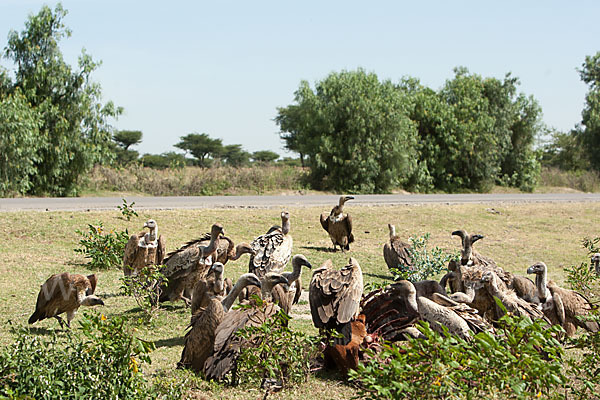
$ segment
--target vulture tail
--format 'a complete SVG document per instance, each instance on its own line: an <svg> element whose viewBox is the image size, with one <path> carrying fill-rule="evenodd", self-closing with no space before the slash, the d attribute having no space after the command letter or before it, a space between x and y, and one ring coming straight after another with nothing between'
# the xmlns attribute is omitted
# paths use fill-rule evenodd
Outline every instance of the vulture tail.
<svg viewBox="0 0 600 400"><path fill-rule="evenodd" d="M29 324L32 324L39 320L40 320L40 316L38 310L36 310L30 317L28 321Z"/></svg>

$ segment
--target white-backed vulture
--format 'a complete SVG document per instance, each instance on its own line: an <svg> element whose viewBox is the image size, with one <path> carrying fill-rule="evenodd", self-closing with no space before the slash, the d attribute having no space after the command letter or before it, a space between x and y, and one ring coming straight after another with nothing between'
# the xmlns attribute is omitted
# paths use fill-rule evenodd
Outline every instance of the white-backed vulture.
<svg viewBox="0 0 600 400"><path fill-rule="evenodd" d="M292 305L297 304L300 298L302 290L301 272L303 266L311 269L312 265L308 261L305 256L301 254L297 254L292 259L292 272L283 272L282 276L288 281L287 290L285 285L282 285L280 290L272 293L274 302L278 303L283 310L288 314L290 313ZM283 296L286 297L285 301L281 301Z"/></svg>
<svg viewBox="0 0 600 400"><path fill-rule="evenodd" d="M225 281L223 276L224 272L224 265L219 262L215 262L210 268L205 278L198 280L194 286L191 298L191 312L193 316L200 308L207 307L211 298L219 296L221 298L225 296Z"/></svg>
<svg viewBox="0 0 600 400"><path fill-rule="evenodd" d="M499 285L500 278L492 271L487 271L483 273L481 280L489 294L493 297L497 297L501 302L508 312L518 316L527 316L531 319L545 319L542 310L535 305L519 297L512 289L500 290ZM503 313L499 308L497 311L497 315L501 316Z"/></svg>
<svg viewBox="0 0 600 400"><path fill-rule="evenodd" d="M260 277L264 276L268 271L281 272L290 259L293 245L293 240L290 234L290 214L286 211L281 212L282 226L274 226L269 229L267 233L254 239L250 245L255 254L250 256L249 268L249 272L254 273Z"/></svg>
<svg viewBox="0 0 600 400"><path fill-rule="evenodd" d="M199 245L195 242L189 242L177 250L169 253L163 262L165 266L160 270L167 280L166 286L164 283L160 285L160 302L169 301L174 301L182 299L189 305L191 301L188 296L190 295L196 282L205 277L211 265L215 262L220 240L218 239L224 232L222 224L216 223L211 228L211 239L207 246L203 246Z"/></svg>
<svg viewBox="0 0 600 400"><path fill-rule="evenodd" d="M97 282L97 278L95 274L86 276L78 274L70 274L65 272L60 274L54 274L42 284L37 299L35 311L28 320L29 324L49 318L53 317L57 319L62 327L64 323L59 314L67 313L67 326L70 327L70 323L80 306L85 306L104 305L103 301L94 294Z"/></svg>
<svg viewBox="0 0 600 400"><path fill-rule="evenodd" d="M227 312L216 330L212 355L206 361L204 367L204 372L207 379L212 379L221 380L234 367L241 349L248 341L234 334L239 330L245 327L254 326L259 326L273 316L280 310L279 306L272 302L267 300L262 302L262 305L257 305L251 299L250 304L255 305L250 308L240 308ZM268 298L270 294L270 290L288 282L282 275L271 272L266 274L262 281L262 290L264 298Z"/></svg>
<svg viewBox="0 0 600 400"><path fill-rule="evenodd" d="M595 253L591 258L590 268L591 267L593 266L594 269L596 274L600 276L600 253Z"/></svg>
<svg viewBox="0 0 600 400"><path fill-rule="evenodd" d="M217 297L210 298L205 308L199 309L192 317L190 325L190 330L186 333L181 358L178 364L178 368L189 368L197 372L203 371L206 359L213 353L214 343L217 328L223 319L241 290L248 285L260 285L258 278L253 274L248 273L241 276L236 283L232 290L225 298L221 300Z"/></svg>
<svg viewBox="0 0 600 400"><path fill-rule="evenodd" d="M314 271L309 288L309 301L313 323L315 327L328 329L337 328L349 322L358 315L359 307L363 291L363 277L361 268L356 259L350 258L348 264L339 270L334 270L331 260L327 260L322 266Z"/></svg>
<svg viewBox="0 0 600 400"><path fill-rule="evenodd" d="M131 235L125 247L122 265L124 276L137 275L143 267L154 265L162 265L166 254L165 247L166 246L164 237L162 235L158 236L156 220L150 219L144 223L143 227L149 229L149 232L142 232Z"/></svg>
<svg viewBox="0 0 600 400"><path fill-rule="evenodd" d="M536 274L536 285L540 299L543 300L542 309L547 318L554 324L560 324L565 331L567 336L572 337L575 333L578 326L591 332L598 332L600 328L597 322L580 320L578 317L584 317L588 315L593 306L587 298L578 292L559 287L555 282L547 279L547 265L541 261L527 268L527 274Z"/></svg>
<svg viewBox="0 0 600 400"><path fill-rule="evenodd" d="M449 287L450 293L456 293L465 291L462 275L463 267L458 261L454 260L450 260L447 267L448 271L441 279L439 283L445 291L447 285Z"/></svg>
<svg viewBox="0 0 600 400"><path fill-rule="evenodd" d="M410 244L403 241L396 233L394 225L388 224L389 232L389 241L384 244L383 251L384 259L389 269L393 268L403 270L409 270L412 266L412 258L409 249L411 248Z"/></svg>
<svg viewBox="0 0 600 400"><path fill-rule="evenodd" d="M249 244L244 242L235 245L232 239L226 236L220 235L215 262L219 262L225 265L229 261L235 261L245 254L249 254L253 257L254 252ZM187 245L193 245L206 247L209 245L211 238L211 232L206 233L200 238L188 243Z"/></svg>
<svg viewBox="0 0 600 400"><path fill-rule="evenodd" d="M417 297L426 297L431 300L433 298L433 294L437 293L444 296L448 296L445 290L437 281L433 280L421 280L423 281L412 282L417 292Z"/></svg>
<svg viewBox="0 0 600 400"><path fill-rule="evenodd" d="M350 214L344 214L343 209L344 203L355 198L352 196L341 196L339 200L339 204L333 208L329 214L325 213L321 213L320 220L321 224L324 230L327 231L332 242L334 251L336 250L336 246L340 246L340 248L343 252L350 249L349 244L354 241L354 237L352 233L352 218Z"/></svg>

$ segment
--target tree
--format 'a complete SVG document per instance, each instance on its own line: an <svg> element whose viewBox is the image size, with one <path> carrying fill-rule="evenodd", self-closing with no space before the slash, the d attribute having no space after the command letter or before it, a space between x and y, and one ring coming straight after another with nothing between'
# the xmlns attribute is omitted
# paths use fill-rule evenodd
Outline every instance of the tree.
<svg viewBox="0 0 600 400"><path fill-rule="evenodd" d="M145 154L139 159L143 166L152 168L156 169L177 168L181 168L187 165L184 155L173 152L167 152L159 155L153 154Z"/></svg>
<svg viewBox="0 0 600 400"><path fill-rule="evenodd" d="M122 148L127 151L131 145L136 145L141 143L143 134L141 131L122 130L117 132L113 135L113 140Z"/></svg>
<svg viewBox="0 0 600 400"><path fill-rule="evenodd" d="M249 161L251 154L243 150L241 144L230 145L224 146L221 156L225 161L227 165L234 167L241 167L247 165Z"/></svg>
<svg viewBox="0 0 600 400"><path fill-rule="evenodd" d="M91 74L100 65L83 51L79 58L78 66L75 70L64 61L58 45L59 41L71 33L62 22L67 13L59 3L53 11L45 5L37 15L31 15L25 25L25 30L19 33L10 30L4 56L15 64L16 72L9 88L10 93L20 91L29 105L40 117L39 133L36 137L37 147L33 165L28 174L31 185L27 193L33 194L70 195L75 193L79 177L89 171L94 164L110 158L111 127L107 119L116 117L123 111L111 102L101 103L101 87L91 80Z"/></svg>
<svg viewBox="0 0 600 400"><path fill-rule="evenodd" d="M257 151L252 153L252 159L256 162L266 163L270 163L278 159L279 158L279 154L269 150L263 150L261 151Z"/></svg>
<svg viewBox="0 0 600 400"><path fill-rule="evenodd" d="M360 69L355 71L346 71L331 74L322 81L316 83L314 92L306 81L302 81L299 88L295 93L295 104L279 109L276 119L287 148L307 156L306 162L310 169L310 178L315 188L351 192L385 192L396 186L407 183L417 172L416 152L417 133L414 125L408 117L411 106L405 94L397 89L388 81L380 82L376 75Z"/></svg>
<svg viewBox="0 0 600 400"><path fill-rule="evenodd" d="M600 151L600 51L593 56L586 56L585 60L580 71L581 79L590 86L585 99L585 106L582 115L582 124L584 128L581 134L582 143L591 166L596 170L600 170L600 159L597 155Z"/></svg>
<svg viewBox="0 0 600 400"><path fill-rule="evenodd" d="M16 90L13 94L0 99L0 148L4 149L0 153L0 196L4 197L14 194L25 194L30 191L32 184L30 177L36 173L35 164L38 160L38 142L39 128L41 119L37 112L28 105L27 101L20 91Z"/></svg>
<svg viewBox="0 0 600 400"><path fill-rule="evenodd" d="M220 139L212 139L205 133L200 134L196 133L192 133L181 137L181 141L174 146L179 148L193 155L197 159L200 166L209 168L210 164L207 157L217 158L223 151L222 140Z"/></svg>

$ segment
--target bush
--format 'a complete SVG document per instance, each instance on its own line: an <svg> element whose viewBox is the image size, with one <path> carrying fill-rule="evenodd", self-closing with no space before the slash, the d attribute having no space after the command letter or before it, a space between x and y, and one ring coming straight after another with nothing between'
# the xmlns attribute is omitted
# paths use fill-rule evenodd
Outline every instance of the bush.
<svg viewBox="0 0 600 400"><path fill-rule="evenodd" d="M0 395L15 398L29 396L36 399L69 399L92 398L102 399L147 398L149 393L140 369L141 364L150 362L149 354L154 348L153 343L144 341L134 336L130 329L125 328L123 318L117 317L108 319L102 315L85 312L78 331L68 331L63 335L54 335L48 339L34 335L26 329L16 330L17 340L13 345L3 348L0 354Z"/></svg>
<svg viewBox="0 0 600 400"><path fill-rule="evenodd" d="M458 255L447 254L437 246L428 250L428 241L431 234L427 233L422 236L414 236L410 237L411 247L407 250L411 256L412 264L411 268L392 268L389 270L393 273L394 280L407 280L415 282L427 279L438 274L445 269L448 262L452 259L457 259Z"/></svg>
<svg viewBox="0 0 600 400"><path fill-rule="evenodd" d="M350 371L350 378L358 384L361 395L370 398L405 398L412 399L467 398L529 398L533 397L556 398L561 397L554 391L565 383L565 378L562 374L561 359L563 351L555 336L561 328L555 326L550 328L542 321L532 321L525 317L516 317L508 314L500 319L496 335L489 332L481 332L468 342L450 334L440 335L433 331L427 323L422 322L418 328L425 335L426 339L411 339L401 344L384 344L381 352L377 354L367 349L368 361L358 365L357 371Z"/></svg>
<svg viewBox="0 0 600 400"><path fill-rule="evenodd" d="M164 275L160 271L161 268L157 266L145 266L136 274L120 277L122 283L121 288L125 295L129 295L133 297L145 316L146 322L150 322L160 309L159 305L160 289L159 282L166 286L168 282Z"/></svg>
<svg viewBox="0 0 600 400"><path fill-rule="evenodd" d="M317 337L313 337L291 330L288 326L289 317L283 310L279 310L277 314L259 326L249 327L240 330L236 334L243 338L247 339L247 343L242 350L238 358L238 377L240 382L257 383L267 380L274 380L283 386L293 383L300 383L306 381L310 373L310 363L318 353L317 345L321 339ZM257 299L259 308L265 306L260 299ZM245 307L252 307L250 304Z"/></svg>
<svg viewBox="0 0 600 400"><path fill-rule="evenodd" d="M75 252L85 254L85 257L91 259L89 266L95 269L108 269L121 266L125 246L130 237L127 230L119 232L111 231L107 233L104 229L102 222L99 222L97 226L88 223L89 232L86 233L80 230L75 231L84 237L79 241L79 245L83 247L74 249Z"/></svg>

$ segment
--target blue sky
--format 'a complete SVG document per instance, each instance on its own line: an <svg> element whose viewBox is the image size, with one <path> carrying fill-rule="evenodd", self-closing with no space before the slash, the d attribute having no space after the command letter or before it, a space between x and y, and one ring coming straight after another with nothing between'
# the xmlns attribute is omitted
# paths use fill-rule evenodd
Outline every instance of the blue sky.
<svg viewBox="0 0 600 400"><path fill-rule="evenodd" d="M520 91L535 97L542 107L546 125L567 131L580 122L586 89L577 71L586 56L600 51L600 1L559 2L555 1L410 1L301 1L189 1L65 0L61 3L69 12L64 22L74 33L61 44L65 59L74 66L82 48L103 64L91 77L102 86L104 98L124 107L126 112L114 124L117 129L143 130L143 143L136 148L141 153L160 153L173 150L180 137L193 132L206 133L228 144L241 144L249 151L268 149L285 155L274 119L277 108L291 104L301 79L313 84L333 71L353 70L359 67L396 82L404 76L414 76L433 89L438 89L452 76L454 67L463 66L480 75L502 78L508 71L521 80ZM9 30L22 31L28 15L39 11L43 3L53 7L57 1L17 0L0 0L0 45L4 49ZM10 67L5 59L0 64Z"/></svg>

